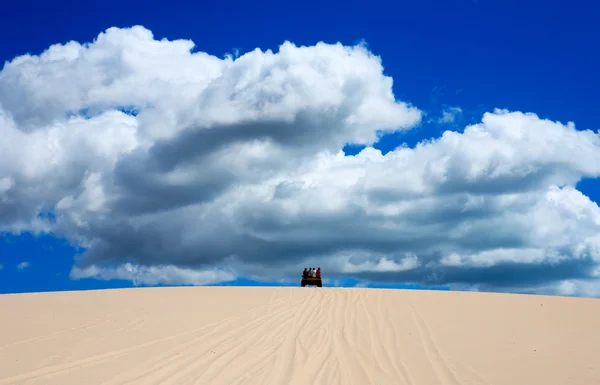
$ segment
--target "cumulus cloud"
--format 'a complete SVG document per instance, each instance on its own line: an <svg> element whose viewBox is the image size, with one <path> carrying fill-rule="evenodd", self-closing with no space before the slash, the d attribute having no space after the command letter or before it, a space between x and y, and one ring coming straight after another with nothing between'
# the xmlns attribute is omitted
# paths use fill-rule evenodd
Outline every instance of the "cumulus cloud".
<svg viewBox="0 0 600 385"><path fill-rule="evenodd" d="M180 268L172 265L164 266L139 266L128 263L115 267L100 268L94 265L81 268L76 266L71 272L71 278L76 279L94 278L105 280L111 280L116 279L132 281L136 285L178 284L191 285L204 285L236 280L235 275L230 272L216 269L198 270Z"/></svg>
<svg viewBox="0 0 600 385"><path fill-rule="evenodd" d="M420 109L394 97L391 78L383 74L382 60L362 46L320 43L305 48L285 41L277 52L256 50L234 57L219 58L202 52L192 53L193 41L157 39L144 27L106 30L94 42L57 44L38 55L22 55L5 64L0 79L0 231L50 232L67 238L86 249L73 267L72 278L125 279L146 284L161 283L207 284L243 277L270 280L295 278L304 266L320 266L332 281L351 275L368 282L400 282L516 290L521 286L567 288L569 283L592 281L600 263L600 207L573 187L582 177L600 177L600 137L596 132L575 130L575 125L545 120L532 113L498 110L485 113L479 123L412 147L400 147L384 155L372 146L382 133L409 130L422 122ZM348 142L367 146L357 156L345 156L340 149ZM51 211L52 219L39 215Z"/></svg>
<svg viewBox="0 0 600 385"><path fill-rule="evenodd" d="M397 272L410 270L418 267L419 263L418 259L416 255L412 255L404 258L398 262L389 259L385 257L383 257L377 261L368 260L359 264L353 264L346 262L342 267L342 272L347 273L372 272Z"/></svg>
<svg viewBox="0 0 600 385"><path fill-rule="evenodd" d="M30 263L26 261L24 261L16 265L16 268L21 271L24 270L30 266Z"/></svg>

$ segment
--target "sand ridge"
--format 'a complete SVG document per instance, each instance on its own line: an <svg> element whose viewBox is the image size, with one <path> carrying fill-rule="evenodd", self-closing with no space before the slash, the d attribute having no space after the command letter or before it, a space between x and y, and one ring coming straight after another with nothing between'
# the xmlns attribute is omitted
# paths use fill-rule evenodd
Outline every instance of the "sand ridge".
<svg viewBox="0 0 600 385"><path fill-rule="evenodd" d="M183 288L151 288L9 295L0 296L0 307L3 311L0 332L0 384L120 385L125 384L258 384L262 385L371 384L431 385L600 384L600 363L597 350L600 344L600 300L522 295L372 289L261 287L187 287Z"/></svg>

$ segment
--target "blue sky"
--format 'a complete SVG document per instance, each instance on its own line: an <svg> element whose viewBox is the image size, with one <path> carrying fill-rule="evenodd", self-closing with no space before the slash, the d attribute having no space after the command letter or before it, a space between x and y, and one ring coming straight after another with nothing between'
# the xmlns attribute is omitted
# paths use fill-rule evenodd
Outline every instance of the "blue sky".
<svg viewBox="0 0 600 385"><path fill-rule="evenodd" d="M59 1L8 1L3 4L0 19L0 59L7 62L24 53L39 54L53 44L71 41L89 42L107 28L140 25L152 30L155 39L190 39L196 43L195 51L203 51L219 57L237 50L242 54L256 48L276 50L286 39L298 45L313 45L320 41L350 45L364 40L371 51L382 58L385 75L393 77L395 98L413 103L426 113L423 124L407 133L386 136L374 146L385 153L403 143L411 147L422 140L439 137L446 129L461 130L467 124L479 122L484 112L499 108L535 113L540 117L565 123L573 121L578 129L598 130L597 110L600 85L600 51L594 49L600 37L597 22L600 6L590 1L498 1L475 0L385 2L380 1L335 3L320 1L305 1L293 4L273 1L236 2L184 2L176 0L165 2L108 0L99 2ZM5 234L0 240L0 293L121 287L132 287L131 281L71 280L69 274L76 251L64 241L48 235L37 237L27 233L20 235ZM600 202L600 182L596 179L584 179L576 187L593 201ZM459 106L462 112L453 123L444 124L436 123L442 109ZM238 279L236 284L256 284L250 280ZM30 265L20 270L17 264L27 261ZM348 155L356 153L356 147L347 147ZM353 285L355 281L349 280L343 284Z"/></svg>

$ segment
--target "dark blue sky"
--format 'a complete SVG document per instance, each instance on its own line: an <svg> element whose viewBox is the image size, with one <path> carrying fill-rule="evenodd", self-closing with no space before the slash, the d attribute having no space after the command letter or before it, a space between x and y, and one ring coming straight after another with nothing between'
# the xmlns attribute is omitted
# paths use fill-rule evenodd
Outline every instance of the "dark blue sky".
<svg viewBox="0 0 600 385"><path fill-rule="evenodd" d="M414 104L434 118L439 117L443 106L461 106L464 116L453 129L480 120L482 112L500 108L537 113L540 117L563 122L574 121L578 129L597 129L600 80L600 24L600 5L591 1L488 1L484 0L414 1L349 1L345 2L307 1L296 3L269 1L237 2L226 0L217 2L149 1L54 1L7 0L2 3L0 15L0 59L7 61L23 53L39 54L50 45L75 40L81 42L92 41L99 33L112 26L127 27L140 24L153 31L155 38L190 39L197 44L196 50L219 56L238 50L243 53L257 48L274 50L287 39L298 45L310 45L320 42L352 44L364 39L370 50L381 57L386 75L393 77L396 97ZM36 240L29 236L0 238L0 292L52 290L130 285L125 282L72 282L67 279L74 251L49 237ZM403 142L413 145L420 140L438 136L445 127L425 124L408 134L388 137L376 146L386 151ZM586 180L578 187L596 202L600 201L599 182ZM14 266L24 260L31 262L29 268L20 271Z"/></svg>

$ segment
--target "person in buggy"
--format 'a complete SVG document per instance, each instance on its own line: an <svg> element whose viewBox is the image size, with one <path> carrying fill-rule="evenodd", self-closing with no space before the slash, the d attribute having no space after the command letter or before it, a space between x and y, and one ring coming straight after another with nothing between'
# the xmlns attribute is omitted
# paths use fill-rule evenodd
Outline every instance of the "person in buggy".
<svg viewBox="0 0 600 385"><path fill-rule="evenodd" d="M321 277L321 273L320 266L317 270L311 267L307 269L305 268L302 275L302 279L301 286L303 287L308 285L309 286L313 286L322 287Z"/></svg>

